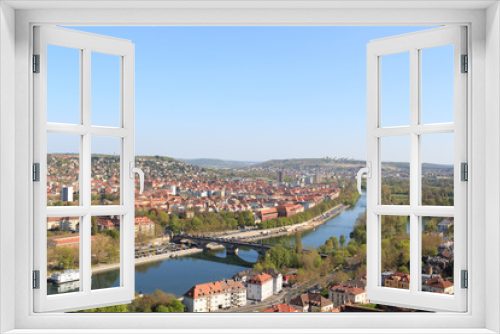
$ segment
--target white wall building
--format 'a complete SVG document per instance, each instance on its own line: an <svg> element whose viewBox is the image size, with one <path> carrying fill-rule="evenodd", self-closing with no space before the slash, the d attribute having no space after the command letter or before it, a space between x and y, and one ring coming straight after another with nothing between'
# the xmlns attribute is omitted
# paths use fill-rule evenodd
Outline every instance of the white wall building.
<svg viewBox="0 0 500 334"><path fill-rule="evenodd" d="M247 298L251 300L255 300L260 301L264 300L273 295L273 283L274 281L272 276L266 273L262 273L254 276L247 281Z"/></svg>
<svg viewBox="0 0 500 334"><path fill-rule="evenodd" d="M366 304L369 302L367 298L366 290L365 288L352 285L347 282L343 282L339 284L330 288L329 291L329 299L333 302L334 308L347 303L360 304Z"/></svg>
<svg viewBox="0 0 500 334"><path fill-rule="evenodd" d="M241 282L236 282L233 280L226 280L222 281L217 281L193 286L189 291L185 293L183 303L185 305L188 312L212 312L233 307L238 307L246 305L246 289Z"/></svg>
<svg viewBox="0 0 500 334"><path fill-rule="evenodd" d="M283 283L283 278L282 274L275 269L271 268L272 269L267 269L265 272L273 277L273 292L274 294L278 294L282 291Z"/></svg>
<svg viewBox="0 0 500 334"><path fill-rule="evenodd" d="M62 187L62 201L65 202L73 202L73 187Z"/></svg>

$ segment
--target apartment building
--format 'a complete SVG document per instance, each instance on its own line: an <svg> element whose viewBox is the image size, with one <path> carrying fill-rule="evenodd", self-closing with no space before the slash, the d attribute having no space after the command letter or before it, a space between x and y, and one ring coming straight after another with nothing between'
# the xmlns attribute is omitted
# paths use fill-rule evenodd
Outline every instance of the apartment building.
<svg viewBox="0 0 500 334"><path fill-rule="evenodd" d="M238 307L246 305L246 289L241 282L237 282L233 280L224 280L220 281L212 282L196 285L194 286L184 294L183 304L185 305L188 312L214 312L219 310L228 309L232 307Z"/></svg>
<svg viewBox="0 0 500 334"><path fill-rule="evenodd" d="M334 308L345 304L364 304L368 303L368 301L365 287L360 286L353 282L348 281L346 282L342 282L337 285L333 286L329 289L329 293L328 298L333 302Z"/></svg>
<svg viewBox="0 0 500 334"><path fill-rule="evenodd" d="M274 294L278 294L282 291L283 285L283 277L281 273L275 269L274 268L270 268L264 271L266 273L271 276L272 276L273 280L273 292Z"/></svg>
<svg viewBox="0 0 500 334"><path fill-rule="evenodd" d="M251 300L255 300L260 301L264 300L273 295L273 277L267 273L263 273L254 276L247 281L247 298Z"/></svg>

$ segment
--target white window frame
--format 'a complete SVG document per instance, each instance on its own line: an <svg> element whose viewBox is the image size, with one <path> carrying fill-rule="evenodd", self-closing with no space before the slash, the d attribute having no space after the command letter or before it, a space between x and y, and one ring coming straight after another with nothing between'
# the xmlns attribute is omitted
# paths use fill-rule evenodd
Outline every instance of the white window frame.
<svg viewBox="0 0 500 334"><path fill-rule="evenodd" d="M461 73L461 56L467 54L466 26L448 26L369 41L367 49L367 166L371 168L367 182L367 277L376 279L368 279L367 298L376 303L430 310L440 310L464 312L467 308L466 301L467 290L460 287L461 270L467 270L467 240L466 236L467 220L467 182L461 180L461 163L467 163L467 76L473 72ZM422 250L421 246L422 220L423 216L434 217L454 217L454 295L430 293L422 291L421 267ZM453 63L454 121L449 123L423 124L421 120L421 50L444 46L453 44ZM422 180L421 141L422 135L438 134L453 133L454 151L454 206L422 206ZM399 289L383 287L381 277L382 270L381 263L381 219L382 215L408 216L410 224L410 274L411 280L409 289ZM409 56L409 124L391 127L382 127L381 90L382 56L408 52ZM409 142L410 188L409 205L383 205L381 201L382 173L382 140L389 137L409 138Z"/></svg>
<svg viewBox="0 0 500 334"><path fill-rule="evenodd" d="M492 333L500 331L499 261L500 179L499 167L500 161L499 111L500 107L500 13L497 1L436 1L431 2L405 1L392 2L376 1L365 2L343 1L319 2L284 1L223 3L214 1L201 3L155 2L81 2L9 1L0 4L0 97L0 213L2 221L0 235L0 294L0 331L5 332L13 329L15 333L58 332L77 332L76 327L93 333L112 332L144 332L147 328L164 332L192 331L207 333L235 332L234 328L257 329L261 332L319 332L384 333L424 332L429 333ZM469 227L469 270L468 309L467 313L361 314L357 313L329 315L320 314L169 314L160 316L149 314L33 314L31 279L32 261L30 257L32 210L32 203L26 200L32 192L31 174L32 138L32 77L30 72L32 36L32 26L36 24L57 24L64 25L331 25L419 25L466 24L469 28L469 52L473 74L469 76L469 131L472 135L468 144L470 153L469 220L474 228ZM16 190L12 201L12 189ZM488 267L485 259L488 253Z"/></svg>
<svg viewBox="0 0 500 334"><path fill-rule="evenodd" d="M33 184L34 200L34 270L38 270L40 278L39 289L34 290L34 312L48 312L62 310L78 310L94 304L96 308L102 305L130 303L135 297L134 230L135 201L133 172L131 170L135 161L134 142L134 45L131 41L58 27L34 26L34 54L39 55L39 73L33 74L34 92L34 141L33 150L35 163L39 163L39 181ZM79 268L80 282L79 291L71 293L47 295L47 254L46 217L80 216L79 248L80 256L80 264ZM47 44L78 50L80 55L80 111L79 124L64 124L47 122ZM80 199L78 206L47 206L47 135L49 134L71 134L79 138L79 161ZM120 249L119 286L114 288L91 290L91 217L98 215L119 215L121 220L120 229ZM117 56L120 62L120 78L119 127L108 127L92 125L91 118L91 65L93 52ZM91 143L94 136L115 138L119 140L120 150L120 205L91 205Z"/></svg>

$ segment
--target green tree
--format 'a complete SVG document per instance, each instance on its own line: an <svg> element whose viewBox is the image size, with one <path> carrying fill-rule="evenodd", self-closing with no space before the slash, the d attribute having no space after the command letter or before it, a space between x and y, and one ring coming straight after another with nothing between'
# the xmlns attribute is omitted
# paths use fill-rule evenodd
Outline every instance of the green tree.
<svg viewBox="0 0 500 334"><path fill-rule="evenodd" d="M165 306L161 305L160 305L156 307L155 312L172 312L170 307Z"/></svg>
<svg viewBox="0 0 500 334"><path fill-rule="evenodd" d="M438 231L437 222L435 219L430 219L432 220L427 221L424 227L424 230L427 232L433 233Z"/></svg>
<svg viewBox="0 0 500 334"><path fill-rule="evenodd" d="M338 250L339 248L339 242L338 238L334 236L334 237L331 238L333 247L334 250Z"/></svg>
<svg viewBox="0 0 500 334"><path fill-rule="evenodd" d="M98 234L98 228L97 217L93 216L91 218L91 235L94 236Z"/></svg>

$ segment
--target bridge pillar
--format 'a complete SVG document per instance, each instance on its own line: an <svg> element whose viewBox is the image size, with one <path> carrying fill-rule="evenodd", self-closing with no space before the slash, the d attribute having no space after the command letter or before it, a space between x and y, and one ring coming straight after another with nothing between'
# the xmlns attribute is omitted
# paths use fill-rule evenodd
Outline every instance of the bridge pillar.
<svg viewBox="0 0 500 334"><path fill-rule="evenodd" d="M239 251L238 247L226 247L226 254L229 255L238 255L238 249Z"/></svg>
<svg viewBox="0 0 500 334"><path fill-rule="evenodd" d="M203 243L199 242L198 247L198 248L202 248L204 252L207 251L211 250L206 246L210 243Z"/></svg>

